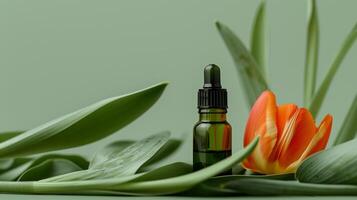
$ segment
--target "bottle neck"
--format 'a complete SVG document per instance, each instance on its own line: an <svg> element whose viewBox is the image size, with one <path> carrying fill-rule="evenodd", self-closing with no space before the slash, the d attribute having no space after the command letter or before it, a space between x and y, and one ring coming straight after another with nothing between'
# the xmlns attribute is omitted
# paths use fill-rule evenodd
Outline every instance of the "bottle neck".
<svg viewBox="0 0 357 200"><path fill-rule="evenodd" d="M200 121L209 122L222 122L226 121L226 117L227 109L211 108L207 108L209 109L199 109L199 119Z"/></svg>

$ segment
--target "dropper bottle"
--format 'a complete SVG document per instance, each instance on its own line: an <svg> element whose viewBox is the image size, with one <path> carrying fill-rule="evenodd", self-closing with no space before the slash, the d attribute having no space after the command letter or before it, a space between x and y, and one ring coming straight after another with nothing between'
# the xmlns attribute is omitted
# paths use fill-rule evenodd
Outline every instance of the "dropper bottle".
<svg viewBox="0 0 357 200"><path fill-rule="evenodd" d="M193 134L193 167L194 171L204 168L230 156L231 154L231 125L226 121L227 105L227 90L222 88L220 78L220 69L217 65L211 64L204 68L204 82L203 89L199 89L198 94L198 106L199 120L194 127ZM230 170L222 174L231 174L231 170Z"/></svg>

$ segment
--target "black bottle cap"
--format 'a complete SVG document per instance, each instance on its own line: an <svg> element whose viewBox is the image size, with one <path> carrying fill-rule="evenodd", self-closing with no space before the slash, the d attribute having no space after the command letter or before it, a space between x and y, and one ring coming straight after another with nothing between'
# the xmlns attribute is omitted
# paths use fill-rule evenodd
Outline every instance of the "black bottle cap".
<svg viewBox="0 0 357 200"><path fill-rule="evenodd" d="M228 107L227 104L227 93L226 89L223 89L221 85L220 78L220 69L217 65L213 64L209 64L211 65L207 65L204 69L204 82L203 89L199 89L198 94L198 107L199 109L206 108L221 108L225 109Z"/></svg>

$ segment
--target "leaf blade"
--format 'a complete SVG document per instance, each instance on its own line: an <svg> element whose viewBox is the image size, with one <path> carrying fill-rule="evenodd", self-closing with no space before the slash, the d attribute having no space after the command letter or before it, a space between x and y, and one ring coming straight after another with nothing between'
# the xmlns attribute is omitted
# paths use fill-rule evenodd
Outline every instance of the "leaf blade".
<svg viewBox="0 0 357 200"><path fill-rule="evenodd" d="M24 172L22 173L18 179L18 181L36 181L47 178L73 172L78 171L83 169L75 163L71 161L66 159L56 158L57 159L52 159L46 160L43 162L35 166L28 169Z"/></svg>
<svg viewBox="0 0 357 200"><path fill-rule="evenodd" d="M315 0L310 1L310 10L308 22L307 33L306 56L305 61L304 92L304 105L308 107L311 102L311 98L312 99L315 92L316 78L317 69L318 65L319 40L319 27L317 9Z"/></svg>
<svg viewBox="0 0 357 200"><path fill-rule="evenodd" d="M247 179L242 179L228 183L225 187L226 188L236 192L238 194L252 195L257 196L277 196L277 195L281 196L296 195L300 196L313 195L325 196L348 195L357 195L357 186L351 185L338 185L318 184L304 183L300 183L296 181L288 181L268 179L249 179L245 178Z"/></svg>
<svg viewBox="0 0 357 200"><path fill-rule="evenodd" d="M6 132L1 132L0 135L0 142L2 142L12 138L21 134L26 131L8 131Z"/></svg>
<svg viewBox="0 0 357 200"><path fill-rule="evenodd" d="M254 103L256 99L264 90L268 89L268 85L264 77L261 73L258 67L256 62L243 43L229 28L220 22L216 22L216 26L232 57L238 72L238 76L240 77L240 81L243 87L243 89L246 95L248 105L251 107Z"/></svg>
<svg viewBox="0 0 357 200"><path fill-rule="evenodd" d="M354 169L357 164L357 153L356 149L357 143L357 138L349 141L317 153L307 158L298 168L296 174L297 179L301 182L311 183L326 184L346 184L357 185L357 171Z"/></svg>
<svg viewBox="0 0 357 200"><path fill-rule="evenodd" d="M356 125L357 119L357 95L356 95L353 101L345 118L336 138L334 142L334 146L348 141L354 139L357 133L357 123Z"/></svg>
<svg viewBox="0 0 357 200"><path fill-rule="evenodd" d="M266 2L267 1L263 0L260 4L256 13L253 25L251 36L251 51L252 55L255 59L260 70L262 75L266 78L266 69L267 49L267 44L266 33L267 35L266 26Z"/></svg>
<svg viewBox="0 0 357 200"><path fill-rule="evenodd" d="M68 160L69 161L84 169L88 167L88 161L84 158L80 156L76 155L56 154L46 154L35 158L23 157L14 158L12 164L6 169L0 171L0 180L3 181L13 181L15 180L28 170L37 166L46 161L56 159Z"/></svg>
<svg viewBox="0 0 357 200"><path fill-rule="evenodd" d="M141 194L159 195L166 194L172 194L184 191L189 189L201 182L226 170L234 165L234 164L243 160L253 151L257 144L259 138L257 137L245 148L234 154L230 157L223 160L215 164L203 169L186 175L170 178L150 181L136 182L125 183L114 187L112 189L117 191L130 193Z"/></svg>
<svg viewBox="0 0 357 200"><path fill-rule="evenodd" d="M103 179L127 176L135 174L139 168L149 160L168 142L171 133L167 132L162 132L146 138L136 142L123 149L122 146L110 146L110 150L104 148L104 152L107 154L99 159L98 156L95 156L90 166L87 170L78 171L46 179L40 181L45 182L60 182L73 181L86 180Z"/></svg>
<svg viewBox="0 0 357 200"><path fill-rule="evenodd" d="M231 182L238 181L241 179L262 179L283 180L295 180L295 174L279 174L275 175L232 175L213 177L201 183L195 187L188 191L184 193L185 195L206 196L214 196L237 195L237 191L227 188L226 189L226 184Z"/></svg>
<svg viewBox="0 0 357 200"><path fill-rule="evenodd" d="M7 157L37 153L74 147L84 145L96 141L113 133L136 119L152 106L158 99L161 95L167 84L168 83L160 83L136 92L121 96L106 99L74 112L54 120L0 143L0 157ZM82 132L86 133L84 138Z"/></svg>
<svg viewBox="0 0 357 200"><path fill-rule="evenodd" d="M309 109L313 115L313 116L317 116L328 90L335 75L340 67L341 64L343 60L354 43L357 37L357 22L355 25L344 41L341 48L329 69L329 70L324 79L313 98L313 99L309 107Z"/></svg>

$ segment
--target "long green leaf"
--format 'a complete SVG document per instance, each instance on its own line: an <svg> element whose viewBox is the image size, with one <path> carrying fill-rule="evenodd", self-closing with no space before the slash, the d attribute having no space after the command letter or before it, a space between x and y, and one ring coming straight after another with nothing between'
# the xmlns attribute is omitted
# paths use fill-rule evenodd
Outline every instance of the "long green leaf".
<svg viewBox="0 0 357 200"><path fill-rule="evenodd" d="M266 78L266 71L267 47L266 48L267 44L266 17L266 4L265 0L262 0L256 13L253 25L251 37L251 51L252 55L255 59L262 75Z"/></svg>
<svg viewBox="0 0 357 200"><path fill-rule="evenodd" d="M19 135L23 133L24 132L26 131L9 131L7 132L1 132L0 135L0 142L2 142L14 137Z"/></svg>
<svg viewBox="0 0 357 200"><path fill-rule="evenodd" d="M351 185L338 185L318 184L304 183L300 183L296 181L277 180L267 179L254 179L244 178L246 179L241 179L228 183L223 187L235 192L240 195L244 194L249 195L260 196L264 195L265 196L278 195L282 196L295 195L301 195L305 196L310 195L328 195L332 196L341 195L357 195L357 186Z"/></svg>
<svg viewBox="0 0 357 200"><path fill-rule="evenodd" d="M345 118L338 134L334 142L334 145L337 145L343 143L352 139L355 138L355 137L357 133L357 95L356 95L349 109L348 113Z"/></svg>
<svg viewBox="0 0 357 200"><path fill-rule="evenodd" d="M158 168L149 172L115 178L104 179L94 180L74 181L64 182L52 182L34 181L18 182L0 181L0 192L16 193L20 193L53 194L83 194L88 195L99 194L124 195L129 193L117 191L113 191L112 188L124 183L135 180L138 181L147 181L164 178L169 178L179 176L190 173L192 170L192 166L184 163L173 163L168 165Z"/></svg>
<svg viewBox="0 0 357 200"><path fill-rule="evenodd" d="M66 160L73 163L78 166L82 169L84 169L88 168L88 161L82 157L77 155L52 154L48 154L46 155L40 156L36 158L20 157L12 159L13 162L11 164L7 169L1 170L0 171L0 181L10 181L15 180L27 171L33 168L37 168L40 165L45 162L49 162L51 160L57 159Z"/></svg>
<svg viewBox="0 0 357 200"><path fill-rule="evenodd" d="M150 87L130 94L117 97L109 98L54 120L38 127L30 130L20 135L0 143L0 157L8 157L21 155L25 155L62 149L84 145L93 142L97 141L117 131L137 118L147 110L155 103L162 93L168 83L161 83Z"/></svg>
<svg viewBox="0 0 357 200"><path fill-rule="evenodd" d="M311 104L310 105L310 109L311 113L315 116L317 116L325 97L333 79L341 64L347 53L354 43L357 37L357 22L343 43L341 48L330 68L328 72L314 97Z"/></svg>
<svg viewBox="0 0 357 200"><path fill-rule="evenodd" d="M166 144L158 150L158 151L155 155L142 165L138 171L140 172L144 171L148 171L148 168L152 168L151 164L152 165L155 164L164 159L172 154L178 149L182 142L181 140L175 139L169 139ZM135 141L131 140L121 140L112 143L108 145L96 154L92 160L90 164L91 165L95 165L99 163L102 163L107 157L107 155L114 151L119 152L129 146L135 143Z"/></svg>
<svg viewBox="0 0 357 200"><path fill-rule="evenodd" d="M170 139L157 153L139 168L138 172L139 172L149 171L156 168L164 163L165 163L165 159L169 157L178 150L182 143L182 141L178 139Z"/></svg>
<svg viewBox="0 0 357 200"><path fill-rule="evenodd" d="M15 180L25 171L31 166L31 158L23 158L19 157L21 158L8 159L4 160L6 159L1 160L1 164L3 167L0 171L0 181L10 181Z"/></svg>
<svg viewBox="0 0 357 200"><path fill-rule="evenodd" d="M296 173L297 179L301 182L315 183L336 184L357 184L357 172L356 168L357 164L357 139L349 141L315 154L305 160L299 167Z"/></svg>
<svg viewBox="0 0 357 200"><path fill-rule="evenodd" d="M129 181L130 182L140 182L157 180L171 178L192 173L192 165L186 163L180 162L175 162L153 170L143 173L143 175Z"/></svg>
<svg viewBox="0 0 357 200"><path fill-rule="evenodd" d="M309 106L313 97L315 91L316 79L317 70L318 64L319 40L319 27L317 10L316 5L316 0L310 0L310 10L308 22L307 33L306 56L305 65L304 88L304 105Z"/></svg>
<svg viewBox="0 0 357 200"><path fill-rule="evenodd" d="M262 92L268 88L267 82L266 81L253 57L238 37L226 26L219 22L216 22L216 26L226 45L233 59L237 69L243 89L246 95L248 105L251 107L254 103L256 99Z"/></svg>
<svg viewBox="0 0 357 200"><path fill-rule="evenodd" d="M294 180L295 178L295 174L280 174L278 175L233 175L223 176L213 177L201 183L195 187L188 191L184 193L184 195L205 196L225 196L236 195L238 191L230 189L226 188L227 184L235 181L239 181L241 179L263 179L284 180Z"/></svg>
<svg viewBox="0 0 357 200"><path fill-rule="evenodd" d="M102 155L98 159L98 155L94 158L94 162L92 162L87 170L78 171L47 179L41 180L43 182L73 181L84 180L103 179L127 176L135 174L139 168L151 158L166 144L169 139L170 133L168 132L163 132L149 137L139 141L123 149L122 146L116 146L117 148L114 146L111 146L103 151L104 155Z"/></svg>
<svg viewBox="0 0 357 200"><path fill-rule="evenodd" d="M131 140L120 140L111 143L107 145L96 153L92 159L89 165L89 168L92 168L94 164L94 166L104 162L104 161L108 160L109 155L116 154L122 151L126 148L135 143L135 141Z"/></svg>
<svg viewBox="0 0 357 200"><path fill-rule="evenodd" d="M188 174L181 176L171 178L149 181L135 182L131 182L118 185L111 189L122 192L140 194L161 195L166 194L173 194L187 190L211 177L229 169L235 164L245 159L254 149L259 139L255 138L246 148L234 154L230 157L223 160L215 164L201 170Z"/></svg>
<svg viewBox="0 0 357 200"><path fill-rule="evenodd" d="M56 158L58 159L50 159L43 162L27 170L19 177L18 181L35 181L39 180L56 176L65 174L81 170L83 170L83 168L82 168L75 163L69 160L65 159L60 159Z"/></svg>
<svg viewBox="0 0 357 200"><path fill-rule="evenodd" d="M23 162L28 162L26 161L31 160L29 158L25 160L21 159L14 160L16 159L12 158L6 158L4 159L0 159L0 177L3 172L6 171L11 168L15 168L19 165L23 164ZM10 131L6 132L1 132L0 135L0 142L2 142L14 137L23 133L25 131ZM19 161L21 162L18 162Z"/></svg>
<svg viewBox="0 0 357 200"><path fill-rule="evenodd" d="M87 180L60 182L33 181L21 182L0 182L0 192L17 193L30 193L53 194L95 194L98 190L97 194L130 194L134 195L151 194L172 194L186 190L201 182L230 168L236 163L241 161L244 159L253 151L259 140L257 137L255 140L244 149L234 154L230 157L204 169L191 173L192 167L187 165L178 163L173 165L166 166L166 170L163 170L164 167L145 173L120 177L95 180Z"/></svg>

